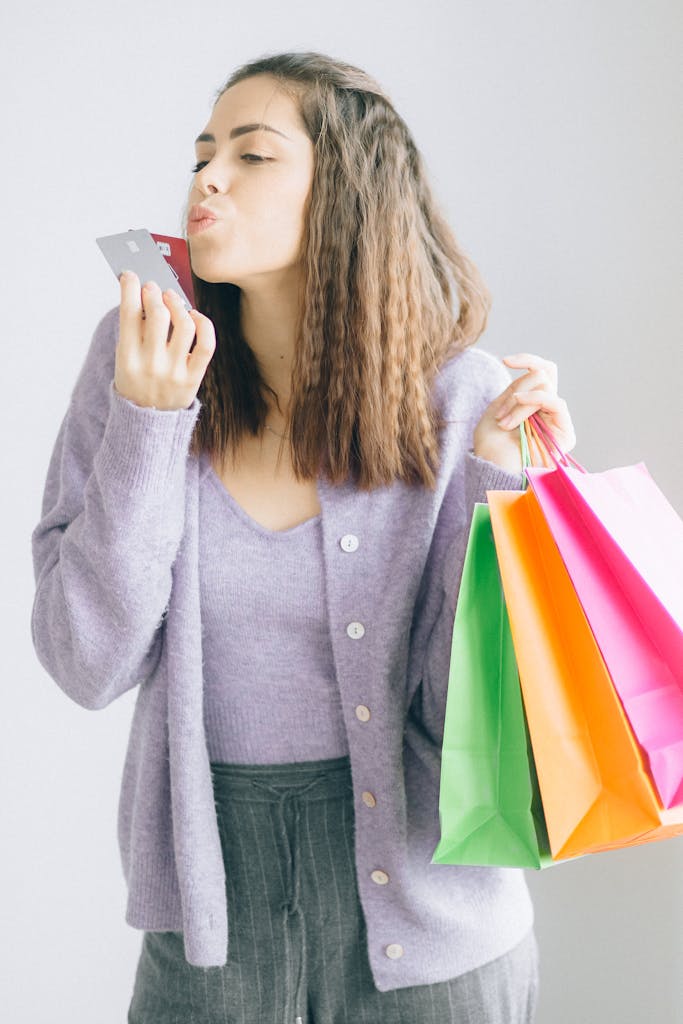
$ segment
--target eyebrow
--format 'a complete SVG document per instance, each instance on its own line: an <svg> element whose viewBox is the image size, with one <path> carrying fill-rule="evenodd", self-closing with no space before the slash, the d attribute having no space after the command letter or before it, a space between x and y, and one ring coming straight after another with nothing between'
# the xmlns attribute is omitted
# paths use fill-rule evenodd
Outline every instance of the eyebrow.
<svg viewBox="0 0 683 1024"><path fill-rule="evenodd" d="M251 123L233 128L230 132L229 138L232 139L251 132L261 130L273 132L291 141L290 137L283 132L271 126L265 124ZM196 138L195 143L204 142L215 142L216 140L214 135L210 133L202 133Z"/></svg>

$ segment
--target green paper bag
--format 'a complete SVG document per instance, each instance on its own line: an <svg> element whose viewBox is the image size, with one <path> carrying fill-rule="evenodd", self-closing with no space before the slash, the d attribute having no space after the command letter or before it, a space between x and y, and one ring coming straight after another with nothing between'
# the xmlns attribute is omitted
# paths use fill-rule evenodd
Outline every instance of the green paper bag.
<svg viewBox="0 0 683 1024"><path fill-rule="evenodd" d="M442 751L439 809L441 837L432 858L432 863L539 868L549 866L552 862L523 704L516 661L498 566L488 504L475 504L459 591L454 624Z"/></svg>

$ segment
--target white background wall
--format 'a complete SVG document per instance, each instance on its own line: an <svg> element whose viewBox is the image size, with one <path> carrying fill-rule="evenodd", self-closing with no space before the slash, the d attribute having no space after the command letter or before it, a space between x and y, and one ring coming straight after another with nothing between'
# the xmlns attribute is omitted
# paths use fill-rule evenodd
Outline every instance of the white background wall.
<svg viewBox="0 0 683 1024"><path fill-rule="evenodd" d="M193 157L192 141L209 116L212 95L237 64L268 52L315 49L360 65L381 81L413 130L456 235L475 259L495 295L490 325L479 345L499 355L528 349L556 361L578 432L577 458L591 470L643 460L679 512L683 511L681 467L681 189L682 9L675 0L555 0L324 4L135 2L121 0L106 6L63 0L57 3L14 5L2 24L3 177L2 530L2 636L4 699L0 741L2 792L2 1017L14 1024L117 1024L125 1020L142 935L124 922L125 890L116 841L116 801L135 693L94 715L69 701L36 661L28 628L34 587L28 539L37 520L49 454L95 325L118 300L118 287L93 238L136 226L177 235ZM543 963L539 1024L683 1022L683 838L643 848L595 856L530 875Z"/></svg>

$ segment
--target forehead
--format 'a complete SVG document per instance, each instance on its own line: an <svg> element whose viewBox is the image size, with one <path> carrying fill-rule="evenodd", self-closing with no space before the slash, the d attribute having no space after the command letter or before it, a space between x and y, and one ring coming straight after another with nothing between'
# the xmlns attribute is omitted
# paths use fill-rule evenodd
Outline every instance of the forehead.
<svg viewBox="0 0 683 1024"><path fill-rule="evenodd" d="M215 103L210 117L203 131L214 134L218 138L225 136L234 128L244 124L267 124L283 133L295 142L308 138L296 101L284 92L273 78L264 75L242 80L224 92ZM269 132L268 137L286 143L282 136Z"/></svg>

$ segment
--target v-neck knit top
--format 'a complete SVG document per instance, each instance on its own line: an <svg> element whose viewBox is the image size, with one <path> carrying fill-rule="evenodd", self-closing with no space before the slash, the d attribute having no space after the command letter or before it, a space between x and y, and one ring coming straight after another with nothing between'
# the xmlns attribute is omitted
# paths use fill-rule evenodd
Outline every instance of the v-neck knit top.
<svg viewBox="0 0 683 1024"><path fill-rule="evenodd" d="M255 521L230 494L215 471L206 452L200 458L199 509L199 571L204 660L204 715L209 758L211 762L253 763L280 763L338 757L349 753L325 605L321 513L285 530L272 530Z"/></svg>

